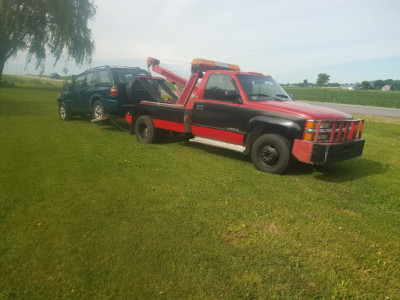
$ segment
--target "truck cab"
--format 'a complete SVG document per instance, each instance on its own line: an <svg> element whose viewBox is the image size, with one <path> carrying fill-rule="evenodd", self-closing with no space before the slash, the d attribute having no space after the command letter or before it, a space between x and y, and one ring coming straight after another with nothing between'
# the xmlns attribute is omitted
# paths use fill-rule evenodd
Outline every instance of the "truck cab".
<svg viewBox="0 0 400 300"><path fill-rule="evenodd" d="M245 154L250 154L253 164L261 171L280 174L286 170L291 159L295 159L307 163L321 165L360 156L365 142L361 137L363 126L363 120L353 120L351 115L335 110L293 101L280 85L269 76L253 72L241 72L237 65L218 63L202 59L193 59L192 64L192 74L189 80L185 80L161 67L158 60L149 58L148 62L154 71L162 75L173 84L179 83L184 86L183 90L177 89L178 97L166 101L141 101L135 110L131 112L127 118L140 142L151 143L159 129L182 133L192 137L200 137L243 146Z"/></svg>

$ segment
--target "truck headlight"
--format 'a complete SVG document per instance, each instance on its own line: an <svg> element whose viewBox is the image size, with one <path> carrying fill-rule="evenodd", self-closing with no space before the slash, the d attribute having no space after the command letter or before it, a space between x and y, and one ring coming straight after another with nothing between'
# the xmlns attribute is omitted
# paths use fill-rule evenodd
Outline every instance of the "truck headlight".
<svg viewBox="0 0 400 300"><path fill-rule="evenodd" d="M304 138L302 139L309 141L314 141L316 132L318 131L318 136L317 141L322 141L329 140L332 128L332 123L330 122L325 122L317 120L307 120L305 128Z"/></svg>

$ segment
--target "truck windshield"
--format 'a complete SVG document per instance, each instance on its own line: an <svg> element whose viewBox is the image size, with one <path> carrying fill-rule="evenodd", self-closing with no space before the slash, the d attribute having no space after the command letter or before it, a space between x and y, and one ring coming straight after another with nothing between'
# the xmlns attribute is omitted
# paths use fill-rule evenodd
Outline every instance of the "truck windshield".
<svg viewBox="0 0 400 300"><path fill-rule="evenodd" d="M260 101L275 100L292 101L291 97L287 94L285 90L274 80L270 77L257 75L252 75L239 74L237 77L243 88L246 94L249 101Z"/></svg>

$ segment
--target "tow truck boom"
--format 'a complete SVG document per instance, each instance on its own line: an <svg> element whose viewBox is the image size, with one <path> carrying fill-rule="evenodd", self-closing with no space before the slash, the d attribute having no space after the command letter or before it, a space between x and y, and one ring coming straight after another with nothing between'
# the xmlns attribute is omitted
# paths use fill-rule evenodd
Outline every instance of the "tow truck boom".
<svg viewBox="0 0 400 300"><path fill-rule="evenodd" d="M187 79L180 76L165 68L160 66L160 60L156 59L157 58L148 57L147 62L147 66L148 68L152 67L152 70L157 73L165 77L167 81L168 81L173 84L178 84L183 87L185 87L188 82L188 80ZM182 92L176 85L175 87L179 95L182 93ZM194 91L196 93L197 89L196 87Z"/></svg>

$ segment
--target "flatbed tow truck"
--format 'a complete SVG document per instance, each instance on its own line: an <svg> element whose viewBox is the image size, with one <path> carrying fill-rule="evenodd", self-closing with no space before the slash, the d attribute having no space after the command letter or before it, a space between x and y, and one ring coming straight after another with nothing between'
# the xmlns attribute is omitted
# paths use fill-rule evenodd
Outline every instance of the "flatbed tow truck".
<svg viewBox="0 0 400 300"><path fill-rule="evenodd" d="M296 102L269 76L253 72L241 72L239 66L196 58L192 62L191 75L188 80L161 66L160 61L154 58L148 58L147 67L166 78L157 77L139 76L136 83L149 93L148 99L140 100L126 116L132 134L135 133L138 142L153 143L159 131L168 131L185 135L188 139L197 137L219 141L243 147L243 154L250 154L254 166L260 171L279 174L284 172L293 158L308 164L324 165L356 157L362 155L365 140L361 138L363 129L364 120L354 120L351 115L332 109ZM167 86L166 80L175 85L175 93ZM161 88L165 96L161 96Z"/></svg>

